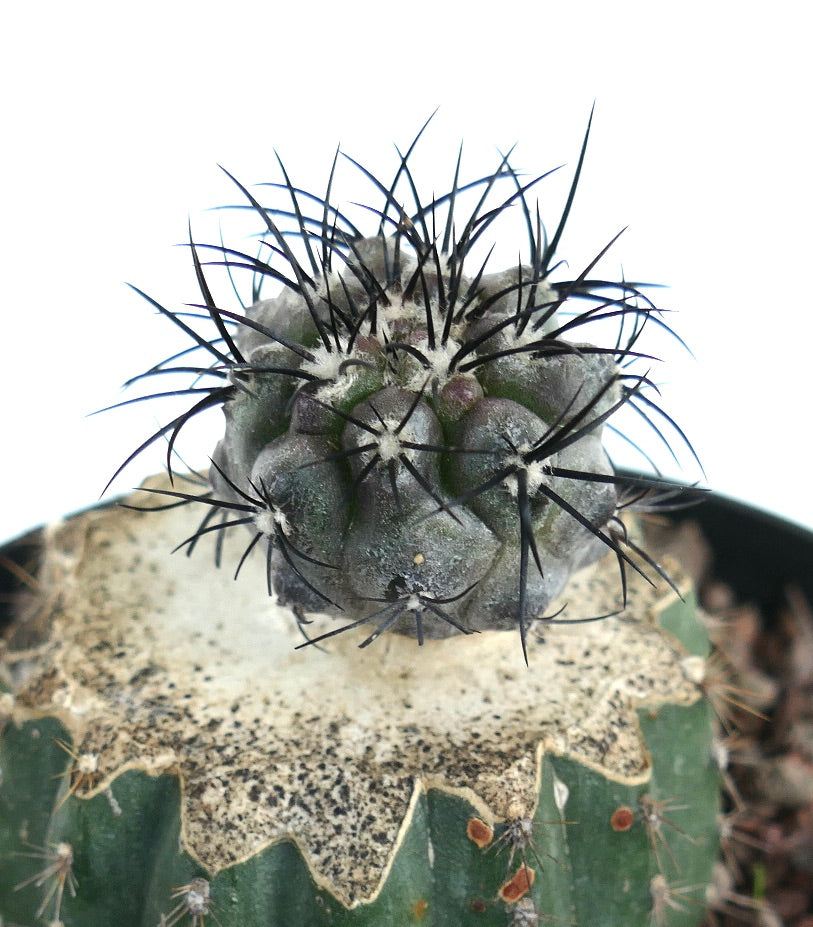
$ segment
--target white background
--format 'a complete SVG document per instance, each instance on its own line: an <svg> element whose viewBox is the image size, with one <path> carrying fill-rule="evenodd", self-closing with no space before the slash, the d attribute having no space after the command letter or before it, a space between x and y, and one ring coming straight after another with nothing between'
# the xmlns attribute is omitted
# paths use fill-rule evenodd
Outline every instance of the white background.
<svg viewBox="0 0 813 927"><path fill-rule="evenodd" d="M296 185L322 191L336 143L386 178L398 166L392 142L404 148L431 111L440 106L416 161L428 195L448 187L460 139L465 140L464 171L470 178L496 167L497 152L518 143L514 163L531 174L567 162L565 172L538 188L543 215L554 228L594 99L596 115L582 183L560 253L577 272L623 226L629 227L614 248L605 272L670 284L657 298L695 355L694 360L673 343L663 346L666 363L653 374L664 386L664 404L690 435L713 488L813 526L810 468L811 214L810 59L803 5L795 3L504 3L475 6L448 3L265 3L19 3L4 14L0 52L2 107L0 162L0 326L2 403L0 540L94 501L121 460L156 427L165 410L152 403L87 418L87 413L125 398L118 384L172 352L171 326L123 284L129 280L174 310L199 297L185 241L188 216L199 240L217 240L219 221L230 244L247 246L230 214L206 211L239 198L218 163L249 184L280 179L273 152L278 149ZM127 469L109 492L123 492L161 464L158 447ZM217 411L188 457L201 464L221 428ZM511 263L523 241L518 216L515 241L506 242ZM369 197L369 188L344 187L339 198Z"/></svg>

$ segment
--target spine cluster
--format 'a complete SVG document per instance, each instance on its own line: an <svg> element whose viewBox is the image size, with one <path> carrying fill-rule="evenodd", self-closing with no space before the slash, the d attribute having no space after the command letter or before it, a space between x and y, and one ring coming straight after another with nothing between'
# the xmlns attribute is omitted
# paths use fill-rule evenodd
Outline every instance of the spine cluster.
<svg viewBox="0 0 813 927"><path fill-rule="evenodd" d="M336 158L323 197L293 186L283 167L285 208L265 206L233 178L267 235L257 257L220 245L189 243L203 300L193 319L146 299L192 339L188 350L152 367L142 377L194 374L190 408L152 434L125 463L160 437L168 437L167 467L184 424L206 409L223 408L226 431L213 453L209 485L198 492L173 491L168 494L206 508L199 531L184 543L190 552L205 534L221 535L239 524L252 532L245 556L258 546L265 548L269 589L301 616L317 610L342 614L346 622L314 641L362 624L371 628L361 647L392 629L424 639L493 628L519 628L524 649L530 622L540 619L572 573L608 550L617 556L623 584L626 569L664 574L651 559L629 543L618 512L643 494L675 490L659 478L630 480L618 477L601 441L606 426L617 431L616 414L629 407L644 417L662 440L661 426L674 426L652 397L656 389L648 374L652 359L637 349L645 325L666 325L640 285L593 276L604 250L575 277L555 280L556 254L577 187L587 144L586 134L566 205L552 238L548 239L532 194L547 173L525 182L505 155L492 174L461 184L459 157L449 192L423 203L408 162L424 126L387 186L354 160L380 196L375 234L361 231L331 199ZM485 243L496 222L509 213L523 217L529 252L516 266L492 273ZM251 304L236 313L216 304L203 271L209 263L251 272L253 283ZM590 333L610 321L617 336L612 344L590 344ZM277 296L260 298L263 281L282 285ZM473 203L460 219L462 202ZM601 616L565 616L568 621Z"/></svg>

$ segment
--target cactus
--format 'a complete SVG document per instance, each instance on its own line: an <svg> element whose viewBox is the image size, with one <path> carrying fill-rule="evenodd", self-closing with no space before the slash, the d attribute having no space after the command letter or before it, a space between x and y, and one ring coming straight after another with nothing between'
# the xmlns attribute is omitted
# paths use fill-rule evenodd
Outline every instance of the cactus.
<svg viewBox="0 0 813 927"><path fill-rule="evenodd" d="M222 406L227 428L212 457L211 484L203 492L162 491L206 508L200 528L186 542L245 523L252 535L246 550L259 543L267 549L269 588L302 617L321 611L353 618L323 637L363 624L373 628L361 647L390 630L429 639L493 628L518 628L524 653L529 623L542 616L571 573L612 549L623 570L641 568L631 556L616 515L622 503L613 466L601 442L605 423L617 430L616 414L631 408L657 427L671 421L652 398L653 382L635 366L652 360L635 349L644 325L666 325L638 285L592 277L595 258L576 278L551 282L554 260L579 179L587 142L586 134L567 204L550 242L528 198L543 175L523 184L506 156L487 178L461 185L459 158L450 192L423 205L407 162L420 132L388 187L361 168L382 195L378 234L366 237L330 199L333 170L324 199L296 188L282 169L291 210L265 208L235 180L268 233L266 247L277 263L216 245L217 261L283 284L280 294L262 300L257 285L244 315L217 307L199 254L212 246L190 245L203 300L203 320L214 327L205 338L184 315L150 302L190 338L189 349L149 369L142 377L195 373L194 404L143 443L125 464L151 443L168 434L167 468L181 428L198 412ZM491 274L476 256L482 237L501 216L514 209L525 217L529 242L528 262ZM615 323L612 344L600 347L578 339ZM409 213L396 197L401 181L411 188L415 208ZM459 199L474 192L477 200L467 219L459 219ZM510 186L493 207L488 200L501 182ZM289 243L292 230L302 243L301 261ZM638 489L658 488L663 481L638 479ZM196 367L191 359L197 349L207 356ZM286 216L295 222L291 231L278 225Z"/></svg>
<svg viewBox="0 0 813 927"><path fill-rule="evenodd" d="M193 405L149 437L128 460L166 435L168 470L118 507L99 507L45 530L34 598L20 605L7 633L0 724L0 923L78 925L531 925L547 922L626 927L697 924L716 855L719 782L703 675L710 646L688 585L675 564L662 567L644 550L624 512L631 497L676 490L665 480L617 477L601 442L604 425L628 408L670 424L653 399L637 344L644 322L663 324L637 284L592 279L593 261L575 280L548 281L584 159L586 136L566 207L549 243L527 198L531 188L503 158L495 175L453 188L423 207L405 155L390 187L367 174L383 195L379 235L364 237L337 207L283 181L292 209L265 209L244 189L270 233L267 248L287 269L219 245L216 261L283 283L282 294L263 300L257 285L244 315L218 308L204 275L203 246L189 242L203 298L199 319L153 304L191 339L191 347L146 374L194 373ZM227 422L208 477L172 474L178 433L196 413L221 405ZM480 237L514 204L529 230L530 260L507 272L487 273L484 258L467 272ZM617 341L604 349L567 338L601 321L618 323ZM187 552L209 545L222 572L206 569L199 557L166 556L177 542ZM458 232L454 204L474 192L476 206ZM303 264L292 252L282 220L292 220L304 250ZM409 215L395 196L400 179L414 192ZM500 182L510 187L494 208L486 198ZM208 339L197 330L202 318L216 327Z"/></svg>

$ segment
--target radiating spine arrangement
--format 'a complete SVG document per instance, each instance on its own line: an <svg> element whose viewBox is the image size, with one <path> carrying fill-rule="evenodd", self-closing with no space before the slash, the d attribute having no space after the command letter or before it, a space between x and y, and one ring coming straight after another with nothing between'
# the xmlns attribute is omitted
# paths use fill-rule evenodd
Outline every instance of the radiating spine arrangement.
<svg viewBox="0 0 813 927"><path fill-rule="evenodd" d="M613 241L574 278L554 281L557 253L583 167L589 124L563 213L550 240L531 196L552 171L524 182L505 154L492 174L462 184L459 154L449 192L423 202L409 163L424 125L387 186L357 161L347 158L371 184L381 204L364 208L378 220L375 234L363 233L331 199L339 151L323 197L294 186L280 160L283 182L269 185L289 200L282 209L263 206L249 190L232 177L265 232L258 257L224 246L189 243L202 298L192 318L146 299L190 338L190 347L133 379L192 373L197 379L190 389L156 392L154 397L187 393L194 403L141 444L123 466L156 440L166 436L168 470L179 434L190 419L209 408L223 408L226 432L213 453L208 487L198 493L177 488L164 494L207 507L198 532L183 544L190 553L201 536L243 525L253 532L245 556L258 544L266 547L269 589L301 616L325 611L344 616L345 623L318 640L367 623L372 629L362 647L390 629L425 639L494 628L519 628L524 653L529 623L558 618L544 613L574 571L610 550L618 560L623 588L628 568L669 581L654 561L630 543L618 514L642 496L680 493L680 488L658 477L619 478L601 442L605 426L617 432L616 415L627 407L645 419L661 443L669 430L691 449L683 433L658 404L649 370L656 359L637 349L645 326L669 328L640 285L592 276ZM512 268L490 273L491 248L479 256L495 223L509 213L522 218L528 241L528 257ZM216 306L204 270L212 264L252 273L252 303L241 313ZM609 323L617 333L615 342L605 346L578 341L581 332ZM260 299L266 280L282 287L276 297ZM458 215L463 198L476 201L462 220ZM593 620L600 615L563 616L560 620ZM409 208L400 197L406 185Z"/></svg>

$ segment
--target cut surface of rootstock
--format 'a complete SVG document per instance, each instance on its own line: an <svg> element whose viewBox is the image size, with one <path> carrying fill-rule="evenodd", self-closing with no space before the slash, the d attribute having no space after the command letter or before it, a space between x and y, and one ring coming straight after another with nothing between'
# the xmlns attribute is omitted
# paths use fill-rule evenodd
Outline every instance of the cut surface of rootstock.
<svg viewBox="0 0 813 927"><path fill-rule="evenodd" d="M167 549L195 530L198 514L189 505L151 513L106 506L47 528L36 591L11 627L4 659L3 729L0 738L0 910L3 925L59 920L70 927L149 925L505 925L555 923L610 927L698 924L716 853L719 773L712 757L710 710L696 679L709 645L687 589L685 601L630 574L625 615L587 624L533 626L527 640L530 669L517 659L516 635L496 631L425 642L423 649L401 634L381 637L374 652L357 649L363 628L299 651L303 631L292 614L267 599L264 556L248 556L238 582L227 581L244 550L240 537L224 545L221 572ZM567 590L568 614L614 612L621 594L614 555L576 575ZM331 625L329 616L314 616L314 632Z"/></svg>

